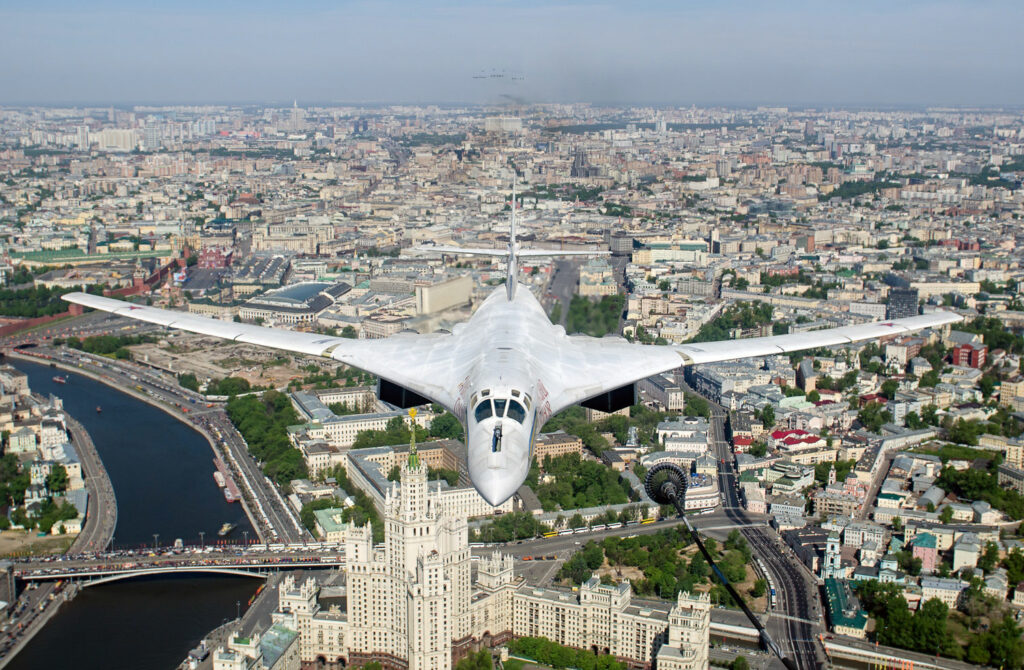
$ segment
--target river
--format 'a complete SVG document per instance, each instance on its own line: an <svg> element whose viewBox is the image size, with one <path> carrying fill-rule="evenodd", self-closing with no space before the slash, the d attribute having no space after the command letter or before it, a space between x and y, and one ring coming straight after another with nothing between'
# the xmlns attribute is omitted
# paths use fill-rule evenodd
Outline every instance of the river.
<svg viewBox="0 0 1024 670"><path fill-rule="evenodd" d="M45 365L9 360L14 366L28 374L32 392L61 396L66 411L81 422L90 434L110 477L118 501L118 520L114 536L117 547L137 547L154 543L153 534L158 534L160 544L170 544L176 537L198 545L203 530L206 542L217 541L217 531L225 521L239 525L231 536L239 540L243 530L256 537L240 503L228 504L213 479L213 453L203 435L159 409L84 376L61 373ZM125 581L83 590L7 666L12 670L51 667L74 667L78 670L173 668L205 634L235 614L239 601L243 610L260 582L253 579L207 576L176 576ZM68 378L66 385L52 381L56 373Z"/></svg>

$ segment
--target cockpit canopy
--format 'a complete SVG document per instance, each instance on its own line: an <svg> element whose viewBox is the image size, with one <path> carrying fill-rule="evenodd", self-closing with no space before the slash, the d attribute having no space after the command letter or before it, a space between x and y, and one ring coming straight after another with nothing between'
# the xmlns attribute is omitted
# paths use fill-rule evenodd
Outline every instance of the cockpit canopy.
<svg viewBox="0 0 1024 670"><path fill-rule="evenodd" d="M473 395L470 406L474 406L474 417L477 423L493 417L506 417L515 421L520 424L524 424L526 418L532 407L532 400L528 394L512 389L508 397L492 397L489 388Z"/></svg>

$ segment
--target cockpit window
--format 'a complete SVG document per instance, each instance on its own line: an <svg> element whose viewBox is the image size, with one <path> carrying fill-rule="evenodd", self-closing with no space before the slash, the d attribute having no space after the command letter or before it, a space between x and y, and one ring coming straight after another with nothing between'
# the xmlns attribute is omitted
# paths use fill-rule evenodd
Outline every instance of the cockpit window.
<svg viewBox="0 0 1024 670"><path fill-rule="evenodd" d="M505 408L508 401L503 398L501 399L494 399L495 411L495 416L499 417L503 417L505 412Z"/></svg>
<svg viewBox="0 0 1024 670"><path fill-rule="evenodd" d="M474 413L476 421L479 422L489 418L492 416L492 411L491 402L489 399L485 399L477 406Z"/></svg>
<svg viewBox="0 0 1024 670"><path fill-rule="evenodd" d="M517 398L520 396L520 392L517 390L511 390L511 395L516 398Z"/></svg>
<svg viewBox="0 0 1024 670"><path fill-rule="evenodd" d="M523 425L526 415L526 411L520 403L515 400L510 400L508 410L508 417Z"/></svg>

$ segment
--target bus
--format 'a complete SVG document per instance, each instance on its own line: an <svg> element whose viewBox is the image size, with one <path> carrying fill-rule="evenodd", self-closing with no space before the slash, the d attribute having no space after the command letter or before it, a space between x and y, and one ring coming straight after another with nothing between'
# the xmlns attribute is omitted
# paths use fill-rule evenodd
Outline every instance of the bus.
<svg viewBox="0 0 1024 670"><path fill-rule="evenodd" d="M546 538L554 537L558 535L558 531L546 531L548 532L544 532L542 536Z"/></svg>
<svg viewBox="0 0 1024 670"><path fill-rule="evenodd" d="M655 522L655 518L647 517L649 518L645 518L640 522L643 526L643 524L650 524Z"/></svg>

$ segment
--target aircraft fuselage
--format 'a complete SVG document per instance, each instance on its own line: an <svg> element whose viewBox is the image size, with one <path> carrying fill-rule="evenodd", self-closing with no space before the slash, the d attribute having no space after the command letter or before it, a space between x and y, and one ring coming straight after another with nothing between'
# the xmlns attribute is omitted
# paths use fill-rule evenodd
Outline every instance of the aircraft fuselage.
<svg viewBox="0 0 1024 670"><path fill-rule="evenodd" d="M455 413L467 428L468 464L471 478L478 491L492 505L500 504L512 496L526 478L531 463L533 440L550 413L543 382L544 371L536 355L539 345L560 336L561 328L552 325L540 304L526 286L519 286L510 302L504 290L498 290L488 297L468 322L456 332L455 336L462 339L466 350L475 350Z"/></svg>

